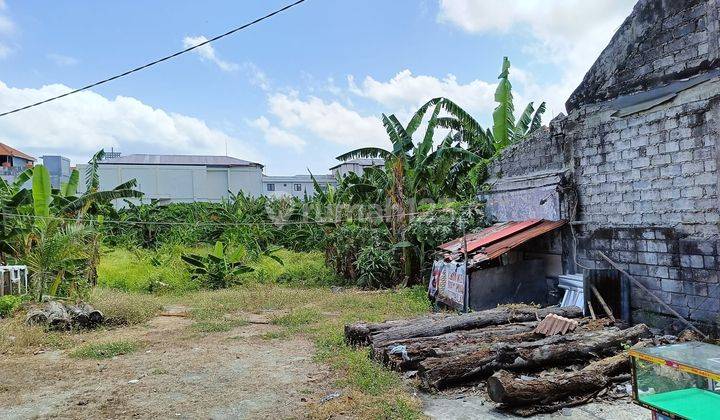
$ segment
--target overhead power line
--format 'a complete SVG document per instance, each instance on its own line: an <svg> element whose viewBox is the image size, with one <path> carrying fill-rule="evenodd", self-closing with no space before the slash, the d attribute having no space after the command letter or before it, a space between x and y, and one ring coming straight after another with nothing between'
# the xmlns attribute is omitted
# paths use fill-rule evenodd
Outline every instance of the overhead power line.
<svg viewBox="0 0 720 420"><path fill-rule="evenodd" d="M8 115L32 108L89 89L132 74L176 57L233 34L237 32L261 22L287 10L305 1L306 0L298 0L293 3L287 5L268 14L243 25L235 28L198 44L166 56L156 60L124 72L85 86L60 95L18 108L8 111L0 113L0 117Z"/></svg>
<svg viewBox="0 0 720 420"><path fill-rule="evenodd" d="M322 225L334 223L361 221L387 221L393 217L390 215L377 214L375 215L354 217L350 216L343 218L334 218L330 216L316 220L292 221L293 220L281 221L241 222L202 222L198 221L194 222L158 221L122 220L103 220L102 224L128 225L171 226L221 226L225 227L242 226L276 226L299 225ZM73 218L50 215L46 216L0 212L0 216L10 218L30 220L52 220L72 222L79 222L94 223L94 220ZM409 212L403 214L408 217L425 215L432 213L429 211L422 211L418 212Z"/></svg>

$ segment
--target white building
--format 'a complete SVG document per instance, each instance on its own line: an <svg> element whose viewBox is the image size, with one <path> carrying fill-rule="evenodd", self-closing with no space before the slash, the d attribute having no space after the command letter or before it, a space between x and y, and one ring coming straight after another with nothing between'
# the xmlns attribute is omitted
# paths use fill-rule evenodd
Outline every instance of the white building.
<svg viewBox="0 0 720 420"><path fill-rule="evenodd" d="M385 162L383 159L375 158L377 159L365 158L359 158L342 162L330 168L330 171L335 175L339 177L345 176L352 172L353 172L361 176L367 168L384 166Z"/></svg>
<svg viewBox="0 0 720 420"><path fill-rule="evenodd" d="M302 198L306 196L310 197L315 194L315 189L310 175L295 175L293 176L263 176L262 182L263 184L263 195L271 197L286 197L290 196L298 198ZM337 185L336 178L332 175L314 175L315 179L322 188L326 189L328 185Z"/></svg>
<svg viewBox="0 0 720 420"><path fill-rule="evenodd" d="M138 183L138 189L145 194L144 199L155 199L161 202L193 202L197 201L216 202L229 195L228 191L235 193L241 191L253 196L261 196L263 184L262 175L263 165L227 156L165 155L141 154L133 154L102 160L99 164L100 189L107 190L135 178ZM84 179L87 165L77 165L82 179ZM85 188L85 179L80 182L81 189Z"/></svg>

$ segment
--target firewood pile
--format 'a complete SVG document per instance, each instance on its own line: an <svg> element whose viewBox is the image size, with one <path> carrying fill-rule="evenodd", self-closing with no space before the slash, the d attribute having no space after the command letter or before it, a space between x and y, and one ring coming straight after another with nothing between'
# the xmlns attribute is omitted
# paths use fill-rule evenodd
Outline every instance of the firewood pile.
<svg viewBox="0 0 720 420"><path fill-rule="evenodd" d="M585 402L618 383L627 380L630 369L628 358L624 351L631 345L641 346L652 340L652 334L647 326L642 324L623 329L613 325L609 320L584 318L579 307L550 307L541 309L528 305L507 305L488 310L458 315L436 314L417 319L389 321L382 323L356 323L345 326L345 340L353 346L368 346L373 359L409 377L416 376L422 389L435 391L487 381L488 396L499 405L500 409L524 416L553 411Z"/></svg>

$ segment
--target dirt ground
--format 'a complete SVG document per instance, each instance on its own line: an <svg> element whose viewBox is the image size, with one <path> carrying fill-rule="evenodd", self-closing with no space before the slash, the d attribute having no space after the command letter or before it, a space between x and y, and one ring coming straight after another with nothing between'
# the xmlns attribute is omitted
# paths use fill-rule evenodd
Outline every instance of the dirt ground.
<svg viewBox="0 0 720 420"><path fill-rule="evenodd" d="M223 332L203 333L193 328L193 321L184 316L159 316L144 325L85 333L82 340L92 343L125 340L141 343L140 349L133 353L100 360L72 358L69 350L57 350L19 356L4 356L0 361L0 419L71 418L234 418L305 418L322 398L333 392L334 379L327 366L314 362L315 347L308 337L300 335L267 340L269 334L281 332L282 328L268 323L277 313L260 314L242 314L251 323ZM481 395L444 393L439 395L421 395L425 416L442 419L511 418L495 409L494 405ZM610 403L594 403L537 418L616 419L648 418L648 411L623 400ZM166 308L165 314L182 315L186 307Z"/></svg>
<svg viewBox="0 0 720 420"><path fill-rule="evenodd" d="M77 359L60 350L25 356L10 357L0 360L0 402L0 418L236 418L296 418L305 416L305 406L331 392L328 369L313 362L314 347L306 337L293 337L280 340L265 340L262 335L280 328L269 324L253 323L220 333L199 333L190 328L192 320L177 316L160 316L141 326L87 334L87 339L94 342L110 336L113 341L125 339L143 342L142 348L135 353L102 360ZM254 321L264 322L262 317L255 316Z"/></svg>

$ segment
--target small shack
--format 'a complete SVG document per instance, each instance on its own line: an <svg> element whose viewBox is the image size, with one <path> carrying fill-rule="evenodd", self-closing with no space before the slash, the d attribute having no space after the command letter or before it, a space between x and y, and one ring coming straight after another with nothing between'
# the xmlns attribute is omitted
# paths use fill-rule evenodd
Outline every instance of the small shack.
<svg viewBox="0 0 720 420"><path fill-rule="evenodd" d="M439 246L437 250L438 257L434 263L429 286L429 295L437 302L461 310L481 310L495 307L500 304L517 303L532 303L546 305L558 303L561 296L558 287L558 280L562 272L560 242L558 229L567 223L563 220L555 221L539 219L497 223L479 232L471 233ZM548 241L552 243L537 247L537 241Z"/></svg>

